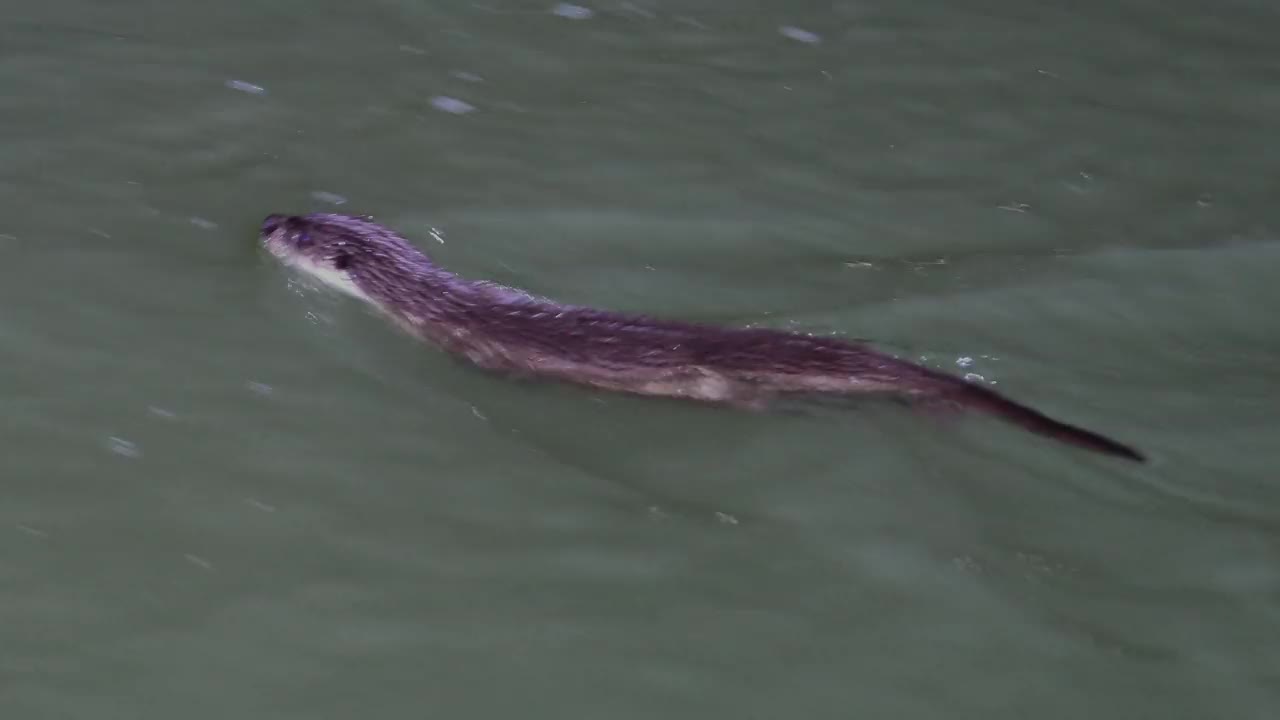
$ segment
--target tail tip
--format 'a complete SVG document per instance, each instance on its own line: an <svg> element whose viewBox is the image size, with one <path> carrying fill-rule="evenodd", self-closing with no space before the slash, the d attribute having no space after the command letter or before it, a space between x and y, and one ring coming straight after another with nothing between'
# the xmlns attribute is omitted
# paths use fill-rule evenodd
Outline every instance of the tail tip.
<svg viewBox="0 0 1280 720"><path fill-rule="evenodd" d="M1120 445L1103 451L1114 456L1141 464L1147 463L1148 459L1145 454L1133 448L1126 446Z"/></svg>
<svg viewBox="0 0 1280 720"><path fill-rule="evenodd" d="M1146 455L1137 449L1117 443L1115 447L1112 451L1113 454L1125 459L1141 464L1147 463L1148 459Z"/></svg>

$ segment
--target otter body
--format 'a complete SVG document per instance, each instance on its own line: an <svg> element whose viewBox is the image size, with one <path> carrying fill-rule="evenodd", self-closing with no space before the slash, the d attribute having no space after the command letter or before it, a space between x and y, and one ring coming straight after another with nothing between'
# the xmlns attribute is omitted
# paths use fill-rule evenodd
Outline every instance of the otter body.
<svg viewBox="0 0 1280 720"><path fill-rule="evenodd" d="M1139 452L1095 433L1053 420L979 385L886 355L864 344L773 329L718 327L562 304L491 283L463 279L443 269L397 233L366 218L332 213L295 216L271 215L262 223L261 242L274 256L333 287L373 305L407 331L485 369L563 380L611 391L691 399L739 407L762 408L780 394L849 395L874 391L983 410L1043 435L1100 452L1141 461Z"/></svg>

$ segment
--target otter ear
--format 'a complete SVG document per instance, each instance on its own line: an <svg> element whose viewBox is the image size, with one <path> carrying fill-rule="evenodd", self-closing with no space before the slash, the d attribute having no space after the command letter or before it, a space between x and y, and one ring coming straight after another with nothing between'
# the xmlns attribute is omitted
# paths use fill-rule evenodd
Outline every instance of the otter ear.
<svg viewBox="0 0 1280 720"><path fill-rule="evenodd" d="M344 271L350 267L352 258L348 252L344 251L340 251L332 258L332 262L335 268L340 271Z"/></svg>

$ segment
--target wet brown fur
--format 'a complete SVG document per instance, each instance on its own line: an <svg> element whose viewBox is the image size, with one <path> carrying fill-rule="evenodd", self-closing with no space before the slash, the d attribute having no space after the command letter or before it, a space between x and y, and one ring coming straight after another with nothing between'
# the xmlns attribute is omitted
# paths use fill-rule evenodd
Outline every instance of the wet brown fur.
<svg viewBox="0 0 1280 720"><path fill-rule="evenodd" d="M397 233L366 218L332 213L300 216L271 215L264 222L261 235L264 246L284 261L338 280L337 286L373 304L406 330L486 369L564 380L611 391L682 398L759 409L780 394L850 395L871 392L888 393L988 412L1037 433L1092 450L1141 462L1143 456L1132 448L1092 432L1053 420L988 388L881 353L863 343L772 329L719 327L562 304L491 283L466 280L444 270Z"/></svg>

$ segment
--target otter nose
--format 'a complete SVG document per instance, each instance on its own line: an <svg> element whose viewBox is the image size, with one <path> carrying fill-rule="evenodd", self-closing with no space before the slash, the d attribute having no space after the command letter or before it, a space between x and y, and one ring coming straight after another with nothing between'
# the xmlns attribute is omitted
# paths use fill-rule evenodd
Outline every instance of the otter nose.
<svg viewBox="0 0 1280 720"><path fill-rule="evenodd" d="M288 216L280 214L271 214L265 218L261 226L261 231L264 236L272 234L275 231L288 220Z"/></svg>

